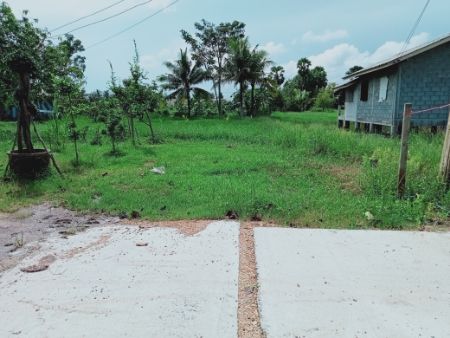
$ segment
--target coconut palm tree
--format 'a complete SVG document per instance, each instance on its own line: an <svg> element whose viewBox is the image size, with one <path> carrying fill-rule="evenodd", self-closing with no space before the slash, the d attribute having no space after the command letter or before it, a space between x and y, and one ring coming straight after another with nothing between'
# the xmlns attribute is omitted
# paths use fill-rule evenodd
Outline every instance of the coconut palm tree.
<svg viewBox="0 0 450 338"><path fill-rule="evenodd" d="M251 96L250 113L253 117L255 113L255 91L256 85L263 85L266 81L265 73L265 69L273 63L268 58L267 52L263 50L259 50L257 45L252 51L250 57L250 64L249 79L251 90Z"/></svg>
<svg viewBox="0 0 450 338"><path fill-rule="evenodd" d="M246 86L250 79L251 69L251 52L248 38L239 38L230 40L229 45L229 53L226 64L225 73L226 79L239 86L239 94L240 112L241 116L245 116L244 103L244 94Z"/></svg>
<svg viewBox="0 0 450 338"><path fill-rule="evenodd" d="M189 117L191 115L191 92L209 95L209 92L201 88L194 86L206 80L207 76L206 72L201 68L201 64L198 62L193 63L187 53L187 48L183 51L181 48L179 58L174 63L170 62L166 62L165 65L171 73L160 76L159 79L163 84L163 89L173 91L166 97L170 99L182 97L187 100L188 110Z"/></svg>

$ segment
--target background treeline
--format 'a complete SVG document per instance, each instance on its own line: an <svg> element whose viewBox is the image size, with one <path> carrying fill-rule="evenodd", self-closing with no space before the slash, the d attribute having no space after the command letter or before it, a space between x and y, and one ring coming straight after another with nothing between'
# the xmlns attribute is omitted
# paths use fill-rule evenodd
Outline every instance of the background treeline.
<svg viewBox="0 0 450 338"><path fill-rule="evenodd" d="M118 115L127 123L124 129L132 135L134 118L150 122L150 113L180 116L222 116L227 115L254 116L268 114L274 111L305 111L315 106L323 110L334 106L333 86L328 84L326 70L321 67L312 67L309 59L303 58L298 61L298 73L291 79L285 80L285 70L270 60L267 52L256 46L252 46L245 31L245 24L238 21L216 24L203 20L195 24L192 33L182 29L181 35L186 43L186 48L180 51L176 60L166 62L167 73L151 80L140 65L136 46L135 58L130 64L130 75L121 81L115 77L112 66L112 77L107 90L86 93L84 73L86 60L82 55L84 48L81 41L69 34L54 40L47 30L37 27L37 20L29 19L26 10L21 18L16 18L7 3L1 3L0 8L0 50L2 57L0 61L0 118L7 118L12 107L16 106L15 93L18 82L13 70L17 63L30 67L31 94L33 102L51 102L56 115L64 114L73 115L85 113L96 119L109 120L109 128L116 124L121 131ZM233 84L237 91L229 97L224 96L224 87ZM77 137L76 126L71 126L73 137Z"/></svg>

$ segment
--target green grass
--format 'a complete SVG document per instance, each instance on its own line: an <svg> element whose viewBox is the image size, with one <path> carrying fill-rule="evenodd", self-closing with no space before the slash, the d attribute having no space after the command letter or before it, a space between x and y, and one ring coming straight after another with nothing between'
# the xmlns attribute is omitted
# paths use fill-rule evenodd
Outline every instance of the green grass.
<svg viewBox="0 0 450 338"><path fill-rule="evenodd" d="M81 211L99 211L113 213L139 211L142 217L153 220L204 219L222 219L229 210L237 211L241 219L260 218L291 226L335 228L415 228L429 220L445 219L449 216L450 193L446 193L437 178L443 135L412 134L408 178L408 198L400 201L395 198L395 184L399 151L399 140L376 135L359 134L336 129L336 112L276 113L269 117L221 120L213 119L183 120L155 118L154 127L163 143L156 145L149 145L147 126L138 125L140 144L134 148L129 141L118 144L123 156L115 157L108 155L111 149L109 140L104 137L102 146L90 146L96 129L104 127L85 118L79 120L80 125L89 127L87 140L80 145L81 167L75 169L70 162L74 159L73 145L69 141L54 155L65 173L64 179L54 175L35 182L10 182L0 184L0 210L9 211L28 204L50 201ZM0 126L0 152L5 153L11 146L14 124L2 122ZM51 141L50 122L38 125L47 142ZM166 166L166 175L157 175L149 172L155 166ZM0 170L6 166L6 156L0 156ZM365 212L370 212L375 219L367 220Z"/></svg>

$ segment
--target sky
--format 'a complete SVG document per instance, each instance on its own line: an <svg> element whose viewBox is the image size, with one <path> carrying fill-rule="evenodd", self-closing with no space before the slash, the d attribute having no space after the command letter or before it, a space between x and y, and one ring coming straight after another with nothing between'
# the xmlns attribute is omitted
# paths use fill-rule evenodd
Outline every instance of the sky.
<svg viewBox="0 0 450 338"><path fill-rule="evenodd" d="M166 71L163 62L175 59L180 49L186 47L180 35L181 29L194 33L194 23L204 19L216 23L238 20L246 23L246 31L251 43L265 49L275 63L284 67L288 78L295 75L297 60L307 56L315 66L325 66L330 82L341 83L345 72L353 65L368 66L399 53L406 39L425 4L426 0L333 0L180 0L172 6L123 34L101 44L97 43L134 24L171 4L175 0L152 0L145 4L107 21L78 30L72 33L83 42L87 64L86 75L88 91L106 88L110 77L109 60L113 63L118 78L128 77L129 63L134 55L133 39L136 40L142 64L147 73L147 77L152 80ZM118 2L117 0L6 0L18 16L26 8L30 17L39 19L39 25L50 30ZM432 0L408 47L417 46L450 33L448 22L450 0ZM106 11L54 32L53 37L81 26L108 17L145 1L141 0L125 0Z"/></svg>

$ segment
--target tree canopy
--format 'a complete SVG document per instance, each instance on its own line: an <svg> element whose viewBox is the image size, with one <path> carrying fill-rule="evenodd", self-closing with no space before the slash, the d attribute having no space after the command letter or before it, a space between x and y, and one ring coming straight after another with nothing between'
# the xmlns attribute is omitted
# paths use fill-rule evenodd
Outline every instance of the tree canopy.
<svg viewBox="0 0 450 338"><path fill-rule="evenodd" d="M170 72L159 77L159 79L162 83L163 89L172 91L166 98L172 99L177 98L185 98L187 101L188 111L188 115L191 116L191 93L207 93L207 91L197 86L205 80L207 76L206 72L201 67L201 63L198 61L194 61L189 58L187 49L183 50L180 50L179 58L174 62L166 62L165 65Z"/></svg>
<svg viewBox="0 0 450 338"><path fill-rule="evenodd" d="M245 24L241 22L237 21L216 25L204 19L200 22L195 23L196 32L194 36L184 30L180 31L185 42L192 48L192 58L200 63L205 69L207 73L208 79L212 80L217 103L219 116L223 114L222 107L223 96L222 89L224 70L226 58L229 52L229 43L230 39L245 38Z"/></svg>

